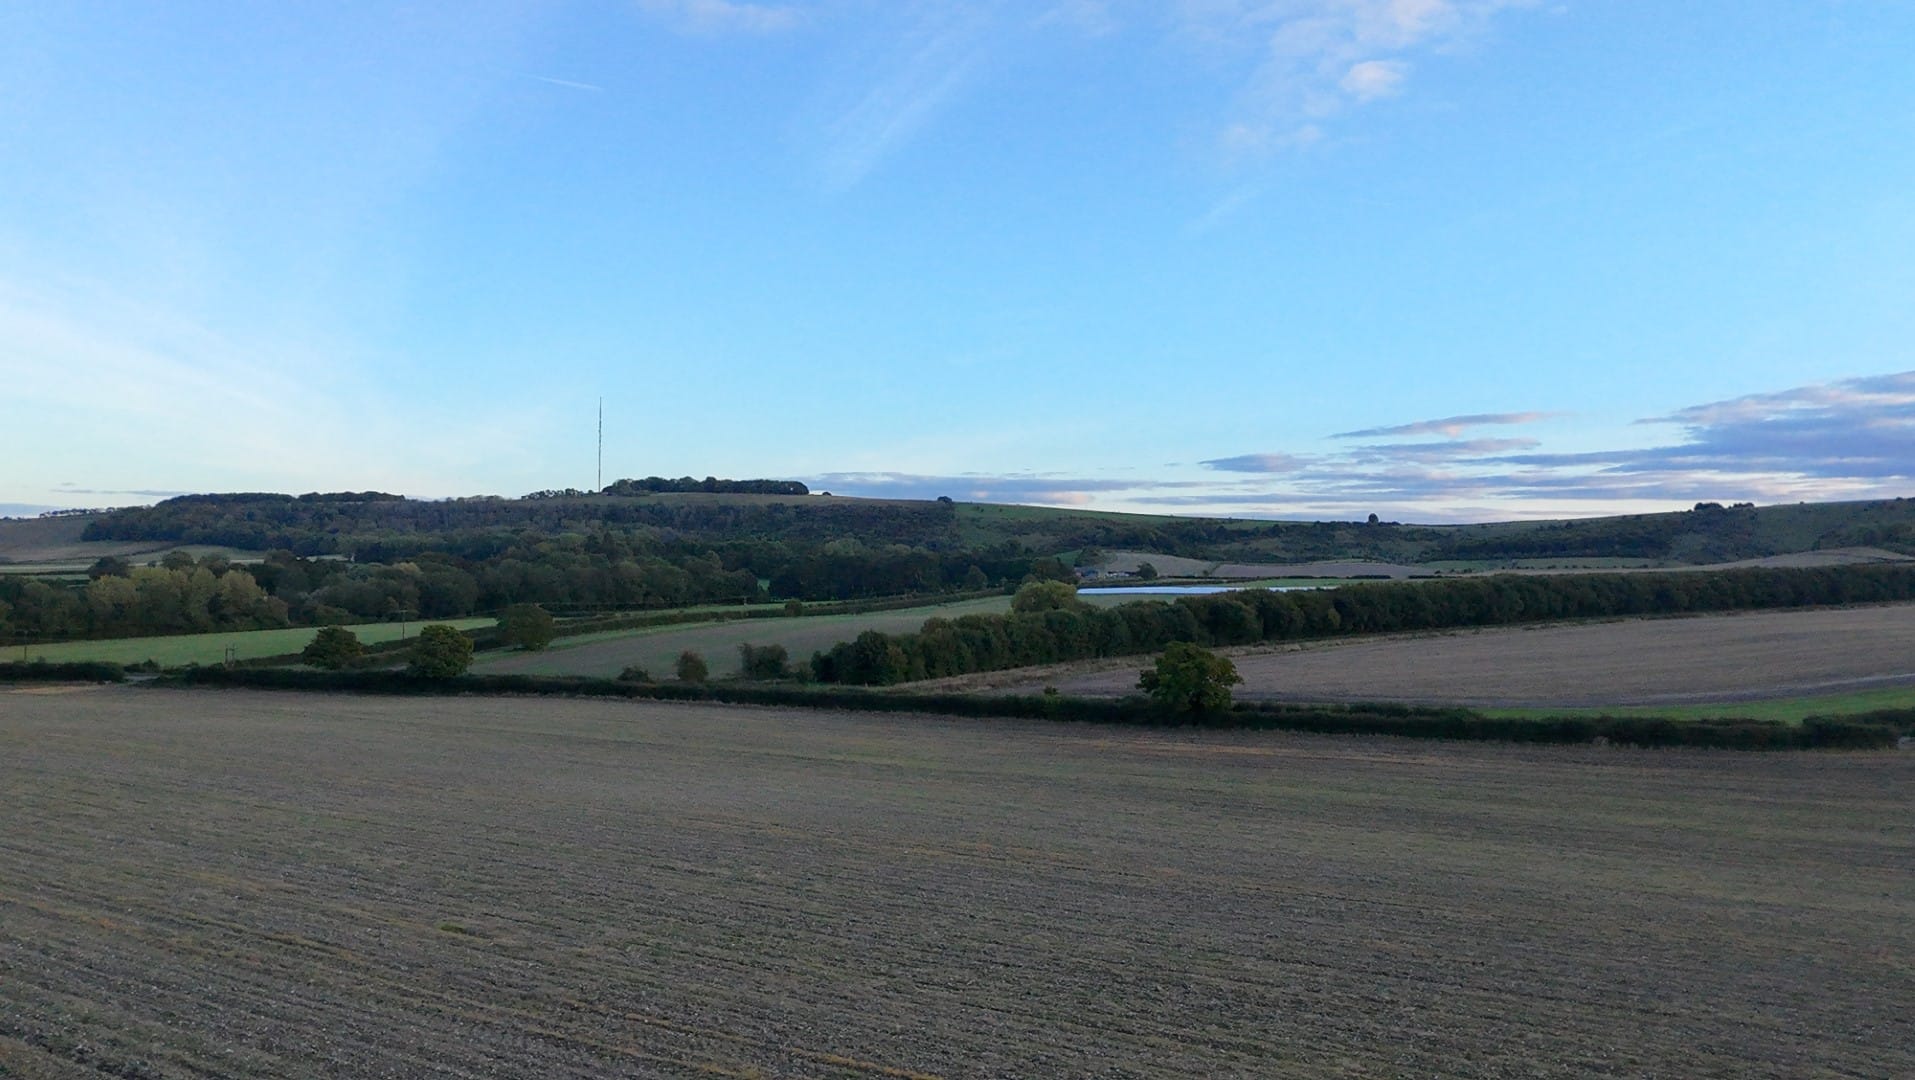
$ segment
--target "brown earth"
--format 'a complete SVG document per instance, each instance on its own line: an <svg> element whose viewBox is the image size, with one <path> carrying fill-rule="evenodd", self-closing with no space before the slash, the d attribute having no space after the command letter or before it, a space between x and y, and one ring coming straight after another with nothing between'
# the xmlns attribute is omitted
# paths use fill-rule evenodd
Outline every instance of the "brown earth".
<svg viewBox="0 0 1915 1080"><path fill-rule="evenodd" d="M1247 699L1327 701L1395 701L1493 706L1595 706L1769 699L1915 683L1915 603L1876 606L1521 627L1356 639L1287 647L1228 650L1245 681L1236 696ZM1006 672L989 681L973 680L968 689L1056 687L1067 695L1116 696L1134 692L1141 659L1133 657L1073 667Z"/></svg>
<svg viewBox="0 0 1915 1080"><path fill-rule="evenodd" d="M0 693L0 1075L37 1077L422 1076L1781 1077L1914 1075L1915 833L1905 823L1915 755L1655 752L1063 727L730 708L521 699L389 699L111 688L54 696Z"/></svg>
<svg viewBox="0 0 1915 1080"><path fill-rule="evenodd" d="M1362 578L1386 578L1397 580L1437 576L1439 571L1420 565L1352 560L1331 560L1300 563L1225 563L1131 551L1112 551L1101 565L1110 571L1133 572L1144 562L1150 562L1161 575L1194 578L1209 577L1238 580L1293 577L1339 579ZM1578 564L1576 560L1564 560L1567 565L1546 567L1516 567L1492 572L1535 574L1559 574L1596 572L1635 573L1672 570L1703 571L1757 567L1803 568L1911 561L1911 556L1879 548L1855 547L1818 550L1719 563L1649 567L1605 565L1603 559L1591 564Z"/></svg>

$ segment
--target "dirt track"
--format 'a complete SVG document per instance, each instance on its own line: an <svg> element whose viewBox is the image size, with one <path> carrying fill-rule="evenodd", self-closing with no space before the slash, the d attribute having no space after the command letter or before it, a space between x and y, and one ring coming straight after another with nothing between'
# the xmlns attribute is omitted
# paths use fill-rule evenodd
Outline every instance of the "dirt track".
<svg viewBox="0 0 1915 1080"><path fill-rule="evenodd" d="M1901 827L1915 756L1706 754L1115 730L725 708L493 699L404 700L118 689L0 696L0 1076L331 1076L1256 1077L1882 1076L1915 1074L1913 833Z"/></svg>
<svg viewBox="0 0 1915 1080"><path fill-rule="evenodd" d="M1287 650L1251 649L1232 653L1244 681L1239 697L1327 701L1384 700L1500 706L1563 706L1652 704L1770 698L1915 683L1915 603L1859 608L1774 612L1490 630L1322 643ZM1054 685L1066 693L1113 696L1134 692L1139 661L1130 659L1089 672L1035 675L1018 679L1018 685Z"/></svg>

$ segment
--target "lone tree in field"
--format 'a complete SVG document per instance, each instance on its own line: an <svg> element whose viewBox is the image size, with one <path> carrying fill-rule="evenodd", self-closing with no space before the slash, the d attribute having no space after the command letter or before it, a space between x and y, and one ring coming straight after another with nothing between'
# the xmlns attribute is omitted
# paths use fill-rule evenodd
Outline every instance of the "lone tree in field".
<svg viewBox="0 0 1915 1080"><path fill-rule="evenodd" d="M540 651L547 647L556 635L555 619L537 604L515 604L505 609L498 621L499 636L507 645L515 645L525 651Z"/></svg>
<svg viewBox="0 0 1915 1080"><path fill-rule="evenodd" d="M1077 595L1076 586L1064 581L1033 581L1021 586L1013 597L1012 610L1017 613L1029 613L1056 610L1072 610L1083 606Z"/></svg>
<svg viewBox="0 0 1915 1080"><path fill-rule="evenodd" d="M412 675L428 678L452 678L464 673L470 665L473 653L472 641L453 626L443 624L432 624L421 628L412 650L408 671Z"/></svg>
<svg viewBox="0 0 1915 1080"><path fill-rule="evenodd" d="M1136 571L1136 575L1138 579L1147 581L1154 580L1159 576L1158 570L1150 562L1141 562Z"/></svg>
<svg viewBox="0 0 1915 1080"><path fill-rule="evenodd" d="M312 666L330 670L339 670L364 654L364 647L353 632L340 626L326 626L318 631L311 642L302 650L301 657Z"/></svg>
<svg viewBox="0 0 1915 1080"><path fill-rule="evenodd" d="M1146 669L1141 673L1138 686L1163 708L1174 713L1205 713L1228 710L1232 703L1231 687L1243 681L1230 660L1190 642L1174 642L1158 658L1153 669Z"/></svg>
<svg viewBox="0 0 1915 1080"><path fill-rule="evenodd" d="M708 665L701 654L693 650L687 649L680 654L675 663L675 674L679 681L689 683L704 683L709 675Z"/></svg>

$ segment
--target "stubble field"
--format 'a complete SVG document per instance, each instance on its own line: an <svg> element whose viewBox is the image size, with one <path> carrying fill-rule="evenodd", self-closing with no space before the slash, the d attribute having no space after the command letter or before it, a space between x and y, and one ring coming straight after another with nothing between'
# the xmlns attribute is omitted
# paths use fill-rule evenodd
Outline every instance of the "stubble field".
<svg viewBox="0 0 1915 1080"><path fill-rule="evenodd" d="M1301 647L1228 650L1245 682L1236 690L1239 698L1320 701L1399 701L1496 707L1597 707L1764 700L1915 684L1915 603L1863 607L1762 612L1661 619L1549 625L1322 642ZM1038 672L1012 673L950 685L1030 687L1053 685L1066 694L1118 696L1135 692L1139 661L1128 658Z"/></svg>
<svg viewBox="0 0 1915 1080"><path fill-rule="evenodd" d="M1915 1074L1915 893L1907 798L1915 755L1682 753L1104 729L734 708L522 699L388 699L120 688L0 692L0 1076L126 1076L1559 1076L1880 1077Z"/></svg>

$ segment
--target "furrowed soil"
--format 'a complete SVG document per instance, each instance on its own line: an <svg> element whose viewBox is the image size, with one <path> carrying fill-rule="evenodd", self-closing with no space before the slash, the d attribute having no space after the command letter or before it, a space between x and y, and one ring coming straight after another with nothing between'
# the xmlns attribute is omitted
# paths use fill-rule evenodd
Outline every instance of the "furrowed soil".
<svg viewBox="0 0 1915 1080"><path fill-rule="evenodd" d="M1907 816L1915 755L1652 752L1214 733L1165 733L720 707L524 699L398 699L115 688L0 693L0 1076L606 1076L983 1077L1020 1076L1882 1077L1915 1075L1915 837Z"/></svg>
<svg viewBox="0 0 1915 1080"><path fill-rule="evenodd" d="M1915 685L1915 603L1852 608L1804 610L1509 628L1322 642L1299 647L1220 650L1230 655L1244 681L1235 696L1246 700L1391 701L1495 707L1589 707L1738 701L1839 693L1878 687ZM977 689L1057 687L1062 693L1090 696L1135 694L1138 672L1149 659L1134 657L1054 668L1008 672L921 685Z"/></svg>

